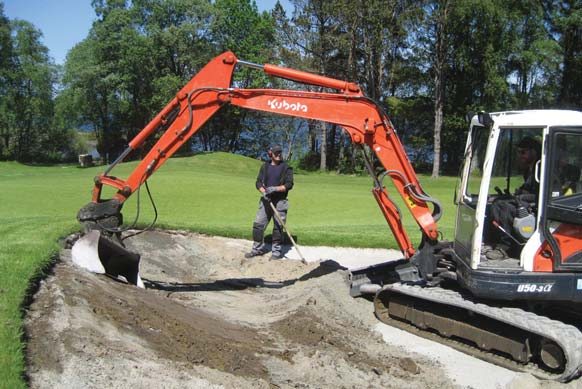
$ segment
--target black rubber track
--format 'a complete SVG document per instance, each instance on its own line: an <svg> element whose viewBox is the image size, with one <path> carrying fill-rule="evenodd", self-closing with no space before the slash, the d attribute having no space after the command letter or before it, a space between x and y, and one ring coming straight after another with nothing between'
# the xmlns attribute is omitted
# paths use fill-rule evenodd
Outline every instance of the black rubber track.
<svg viewBox="0 0 582 389"><path fill-rule="evenodd" d="M575 327L519 308L506 308L494 307L481 303L476 303L465 297L458 292L437 287L431 288L396 283L384 287L376 296L387 293L396 293L440 304L444 304L459 308L479 314L553 341L562 349L566 360L566 364L562 372L556 373L540 369L536 364L530 363L526 365L520 364L488 352L429 332L418 330L413 332L433 340L438 337L441 343L448 345L479 358L511 369L530 373L540 378L566 382L579 376L582 371L582 332ZM379 310L377 304L383 304L377 296L375 300L376 315L380 320L390 325L394 325L396 321L387 316L387 311ZM403 328L400 322L399 327Z"/></svg>

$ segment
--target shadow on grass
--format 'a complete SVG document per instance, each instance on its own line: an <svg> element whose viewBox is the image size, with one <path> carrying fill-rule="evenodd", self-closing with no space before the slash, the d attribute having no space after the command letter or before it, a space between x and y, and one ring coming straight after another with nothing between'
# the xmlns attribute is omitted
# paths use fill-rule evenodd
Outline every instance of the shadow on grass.
<svg viewBox="0 0 582 389"><path fill-rule="evenodd" d="M318 267L305 274L298 278L277 282L266 281L261 278L232 278L210 282L188 283L177 283L143 279L146 288L171 292L194 292L215 291L242 290L252 288L272 288L276 289L289 286L301 281L306 281L310 279L324 276L340 270L345 270L347 269L335 261L331 260L327 260L320 263Z"/></svg>

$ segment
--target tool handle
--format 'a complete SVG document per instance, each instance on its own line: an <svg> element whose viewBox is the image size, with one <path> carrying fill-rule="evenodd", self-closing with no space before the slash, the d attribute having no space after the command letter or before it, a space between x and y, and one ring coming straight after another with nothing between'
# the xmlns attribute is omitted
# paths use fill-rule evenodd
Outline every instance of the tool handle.
<svg viewBox="0 0 582 389"><path fill-rule="evenodd" d="M271 201L268 201L272 210L277 221L283 228L287 234L293 245L299 255L301 259L302 263L306 264L307 262L304 258L299 249L293 238L291 233L288 229L286 225L283 221L279 213L274 205Z"/></svg>

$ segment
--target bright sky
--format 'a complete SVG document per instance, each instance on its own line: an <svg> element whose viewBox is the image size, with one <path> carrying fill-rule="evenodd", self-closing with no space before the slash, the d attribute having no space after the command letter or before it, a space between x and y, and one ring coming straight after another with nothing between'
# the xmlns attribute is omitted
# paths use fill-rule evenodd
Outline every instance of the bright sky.
<svg viewBox="0 0 582 389"><path fill-rule="evenodd" d="M4 5L4 15L11 19L22 19L30 22L43 32L42 43L49 48L51 56L57 64L63 64L67 53L74 45L85 38L95 17L90 0L0 0ZM270 10L274 7L276 0L256 0L259 11ZM288 0L279 0L289 13L290 6Z"/></svg>

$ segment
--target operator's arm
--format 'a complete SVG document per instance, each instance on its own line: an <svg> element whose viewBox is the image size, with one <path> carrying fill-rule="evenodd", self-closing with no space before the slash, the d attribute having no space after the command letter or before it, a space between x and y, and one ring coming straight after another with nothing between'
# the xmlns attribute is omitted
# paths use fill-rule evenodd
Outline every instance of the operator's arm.
<svg viewBox="0 0 582 389"><path fill-rule="evenodd" d="M264 181L265 172L266 168L266 164L264 163L260 166L259 172L256 181L256 187L262 194L265 192Z"/></svg>
<svg viewBox="0 0 582 389"><path fill-rule="evenodd" d="M534 174L530 171L530 175L525 179L523 184L515 191L515 195L521 200L531 203L536 202L539 190L539 185L535 179Z"/></svg>
<svg viewBox="0 0 582 389"><path fill-rule="evenodd" d="M292 167L288 166L287 165L287 169L285 173L283 185L279 186L279 191L284 191L288 192L289 191L293 188L294 184L293 170Z"/></svg>

